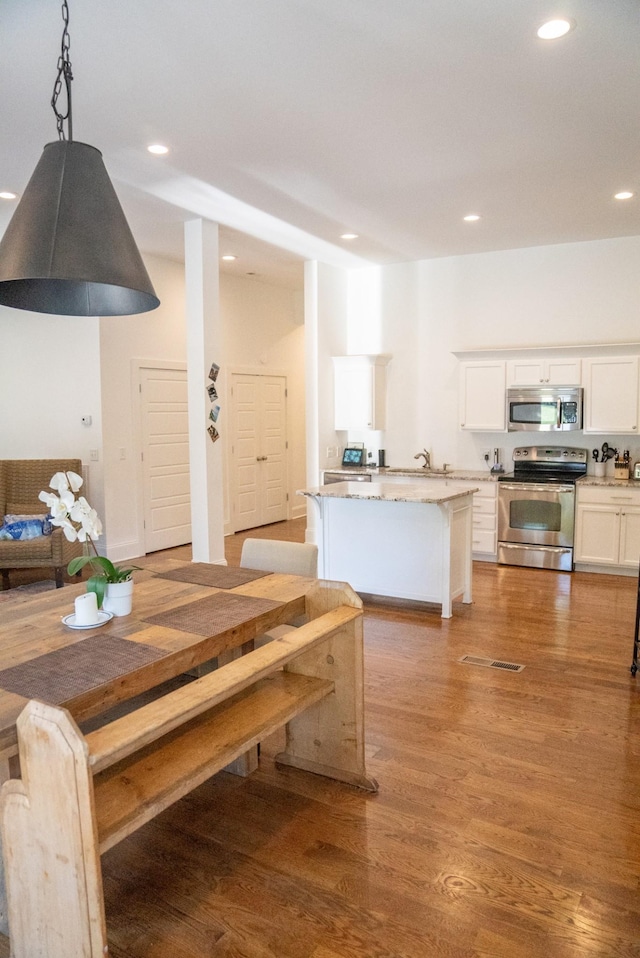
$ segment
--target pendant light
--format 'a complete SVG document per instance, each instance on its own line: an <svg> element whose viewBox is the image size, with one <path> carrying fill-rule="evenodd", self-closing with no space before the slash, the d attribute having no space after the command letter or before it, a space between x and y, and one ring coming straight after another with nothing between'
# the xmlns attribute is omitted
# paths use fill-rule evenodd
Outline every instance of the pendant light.
<svg viewBox="0 0 640 958"><path fill-rule="evenodd" d="M71 82L73 78L69 56L69 13L67 0L62 1L63 26L61 53L51 103L56 117L59 140L47 144L0 243L0 305L58 315L93 316L127 315L148 311L157 307L159 302L103 162L100 151L89 145L72 140ZM58 103L63 84L66 91L66 113L60 113Z"/></svg>

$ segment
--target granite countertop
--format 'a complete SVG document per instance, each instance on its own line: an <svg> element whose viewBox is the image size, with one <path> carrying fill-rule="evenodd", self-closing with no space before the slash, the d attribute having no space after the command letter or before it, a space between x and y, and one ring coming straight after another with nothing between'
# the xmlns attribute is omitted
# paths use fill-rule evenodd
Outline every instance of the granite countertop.
<svg viewBox="0 0 640 958"><path fill-rule="evenodd" d="M590 486L609 487L633 489L640 489L640 480L628 479L617 479L613 476L598 477L591 475L587 475L576 481L581 486Z"/></svg>
<svg viewBox="0 0 640 958"><path fill-rule="evenodd" d="M345 475L345 480L350 475L367 475L378 476L392 480L396 476L413 478L417 481L450 479L463 480L474 482L497 482L500 474L493 474L487 470L483 471L465 470L464 469L447 471L447 474L435 472L419 471L412 467L391 469L387 467L358 467L348 468L342 467L322 470L334 474Z"/></svg>
<svg viewBox="0 0 640 958"><path fill-rule="evenodd" d="M416 484L376 483L351 482L347 481L297 491L297 494L310 497L370 500L375 501L431 503L438 504L454 500L478 491L477 487L471 485L467 487L449 486L441 481L420 479ZM443 475L440 479L446 479Z"/></svg>

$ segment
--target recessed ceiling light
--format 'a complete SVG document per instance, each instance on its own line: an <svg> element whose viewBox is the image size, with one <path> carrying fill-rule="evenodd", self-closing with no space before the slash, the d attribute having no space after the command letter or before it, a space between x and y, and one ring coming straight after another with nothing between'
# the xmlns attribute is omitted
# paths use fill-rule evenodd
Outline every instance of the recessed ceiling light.
<svg viewBox="0 0 640 958"><path fill-rule="evenodd" d="M17 198L17 194L9 191L0 191L0 198L6 200L13 200Z"/></svg>
<svg viewBox="0 0 640 958"><path fill-rule="evenodd" d="M353 240L358 238L358 234L352 233L343 233L345 234L341 234L341 239L346 240Z"/></svg>
<svg viewBox="0 0 640 958"><path fill-rule="evenodd" d="M222 260L227 261L232 261L236 260L236 256L231 254L227 254L222 256Z"/></svg>
<svg viewBox="0 0 640 958"><path fill-rule="evenodd" d="M620 200L624 200L632 198L635 194L631 191L622 191L615 194L613 198Z"/></svg>
<svg viewBox="0 0 640 958"><path fill-rule="evenodd" d="M168 147L161 144L153 144L147 147L148 151L149 152L155 155L166 155L169 151Z"/></svg>
<svg viewBox="0 0 640 958"><path fill-rule="evenodd" d="M474 222L480 220L481 217L477 214L469 214L463 217L464 221L469 222Z"/></svg>
<svg viewBox="0 0 640 958"><path fill-rule="evenodd" d="M548 40L560 38L565 35L575 27L575 21L565 18L561 18L548 21L541 25L537 31L537 36L542 39Z"/></svg>

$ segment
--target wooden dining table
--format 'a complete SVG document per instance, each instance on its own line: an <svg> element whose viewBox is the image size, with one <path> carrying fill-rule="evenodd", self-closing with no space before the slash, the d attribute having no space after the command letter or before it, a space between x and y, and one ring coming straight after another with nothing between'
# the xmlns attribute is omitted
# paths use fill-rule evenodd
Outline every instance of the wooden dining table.
<svg viewBox="0 0 640 958"><path fill-rule="evenodd" d="M364 775L363 693L362 688L362 602L349 586L302 576L199 563L190 563L163 556L136 572L132 613L91 628L70 628L76 598L86 590L84 582L30 596L17 593L0 601L0 782L7 782L2 795L10 793L9 779L21 779L20 760L17 719L32 700L66 709L84 736L141 707L206 673L253 651L255 638L278 626L313 619L338 606L351 606L359 622L348 641L321 654L321 669L344 670L332 685L338 752L344 751L342 727L348 731L346 769L321 765L295 755L281 754L278 760L374 791L378 784ZM247 775L257 764L256 738L240 753L226 769ZM3 868L0 857L0 933L10 932ZM332 759L331 733L326 733Z"/></svg>
<svg viewBox="0 0 640 958"><path fill-rule="evenodd" d="M66 707L79 725L107 714L110 710L225 655L239 654L250 647L254 638L279 624L288 623L305 613L305 594L316 580L294 575L277 574L209 564L189 563L163 557L135 573L133 611L129 616L115 617L99 628L71 629L62 620L74 611L74 599L86 590L82 583L31 596L22 596L0 603L0 782L18 773L12 765L17 755L16 719L31 698Z"/></svg>

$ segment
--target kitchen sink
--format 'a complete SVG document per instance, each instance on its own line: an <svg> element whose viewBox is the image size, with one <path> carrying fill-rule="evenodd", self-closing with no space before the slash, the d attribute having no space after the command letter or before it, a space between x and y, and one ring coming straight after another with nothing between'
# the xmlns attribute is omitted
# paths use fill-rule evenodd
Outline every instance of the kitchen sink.
<svg viewBox="0 0 640 958"><path fill-rule="evenodd" d="M454 471L451 469L444 469L432 468L426 469L423 467L407 467L405 468L388 468L385 470L386 474L404 474L419 475L427 477L437 475L449 475Z"/></svg>

